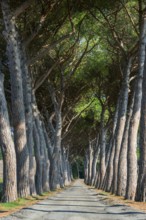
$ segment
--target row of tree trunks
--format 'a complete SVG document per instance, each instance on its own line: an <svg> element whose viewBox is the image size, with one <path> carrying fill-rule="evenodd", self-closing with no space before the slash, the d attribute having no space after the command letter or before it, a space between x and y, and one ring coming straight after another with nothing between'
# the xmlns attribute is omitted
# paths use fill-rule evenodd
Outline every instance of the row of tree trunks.
<svg viewBox="0 0 146 220"><path fill-rule="evenodd" d="M125 63L123 74L123 81L121 87L120 93L113 123L113 131L109 132L111 136L109 144L109 148L104 145L104 141L100 141L100 168L94 176L95 179L94 186L109 192L109 191L117 195L124 196L126 199L142 201L146 201L146 171L145 167L146 161L145 139L146 135L146 103L145 99L146 93L146 27L146 15L144 11L143 16L143 24L141 27L140 39L139 44L139 67L137 75L133 83L131 83L130 77L131 71L134 62L135 52L129 54ZM101 116L100 135L100 140L108 140L108 135L104 135L104 120ZM138 145L140 152L139 166L138 167L137 150ZM140 140L138 143L138 136L139 126L140 128ZM89 163L89 159L86 154L86 164ZM105 167L105 161L109 161L108 162ZM106 153L105 149L108 149L108 152ZM85 166L85 170L88 168ZM87 179L90 177L86 177ZM88 182L87 180L84 182Z"/></svg>
<svg viewBox="0 0 146 220"><path fill-rule="evenodd" d="M90 139L89 142L88 150L86 151L84 163L84 182L89 185L94 185L94 184L96 180L97 168L97 164L99 156L100 151L99 136L98 134L97 137L97 138L91 141Z"/></svg>
<svg viewBox="0 0 146 220"><path fill-rule="evenodd" d="M65 151L62 151L61 146L62 121L61 110L63 99L58 104L54 92L50 92L56 116L56 122L55 133L52 135L53 145L47 131L46 126L38 110L36 99L32 86L30 70L28 69L27 58L25 48L19 36L18 30L16 27L16 23L15 14L12 14L10 9L8 0L1 0L1 6L5 28L4 35L7 45L7 53L11 84L11 93L12 115L12 126L9 122L9 118L3 85L3 77L1 71L0 74L0 131L0 139L4 164L4 178L3 197L3 201L13 201L17 199L17 197L26 197L30 195L41 194L50 190L62 187L65 185L70 183L71 179L71 173L69 161ZM13 142L12 129L14 132L14 140ZM17 176L15 175L17 170Z"/></svg>

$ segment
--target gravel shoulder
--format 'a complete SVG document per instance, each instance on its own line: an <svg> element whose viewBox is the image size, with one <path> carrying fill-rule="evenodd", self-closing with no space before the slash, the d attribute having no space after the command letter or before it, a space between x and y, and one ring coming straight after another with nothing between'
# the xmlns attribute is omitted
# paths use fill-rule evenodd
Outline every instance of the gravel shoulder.
<svg viewBox="0 0 146 220"><path fill-rule="evenodd" d="M136 209L123 204L117 203L112 203L108 199L108 195L100 193L97 193L97 190L92 188L85 185L82 180L76 180L72 186L64 190L49 198L29 207L23 209L9 216L1 218L0 219L9 220L27 219L28 220L59 220L92 220L96 219L101 220L146 220L146 213L143 212Z"/></svg>

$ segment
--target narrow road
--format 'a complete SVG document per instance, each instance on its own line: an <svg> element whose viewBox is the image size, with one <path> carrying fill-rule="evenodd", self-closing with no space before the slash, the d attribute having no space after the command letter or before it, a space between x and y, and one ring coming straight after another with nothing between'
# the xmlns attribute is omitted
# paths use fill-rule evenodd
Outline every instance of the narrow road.
<svg viewBox="0 0 146 220"><path fill-rule="evenodd" d="M72 186L65 190L57 194L30 207L26 208L7 217L0 219L9 220L16 220L20 219L35 220L95 220L93 219L100 220L146 220L146 213L143 213L132 208L124 205L118 204L114 205L106 204L105 199L106 196L102 195L97 195L97 193L94 189L90 189L83 184L82 180L76 180Z"/></svg>

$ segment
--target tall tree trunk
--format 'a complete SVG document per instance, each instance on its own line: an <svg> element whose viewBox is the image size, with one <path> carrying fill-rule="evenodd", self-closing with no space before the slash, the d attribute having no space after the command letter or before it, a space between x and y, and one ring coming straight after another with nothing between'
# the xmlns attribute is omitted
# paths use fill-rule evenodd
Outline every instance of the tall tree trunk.
<svg viewBox="0 0 146 220"><path fill-rule="evenodd" d="M117 195L121 196L125 196L127 180L127 155L128 141L129 127L132 114L134 101L134 93L132 98L131 96L131 102L129 106L129 110L128 110L126 122L124 132L122 141L120 154L119 158L118 173L118 182L117 191Z"/></svg>
<svg viewBox="0 0 146 220"><path fill-rule="evenodd" d="M134 102L133 111L131 119L129 131L128 146L128 154L127 181L126 195L126 199L129 199L134 200L135 198L137 183L137 156L136 152L137 142L137 137L139 125L141 109L142 89L142 84L144 69L145 56L146 36L146 14L144 14L142 32L141 30L141 35L139 53L139 70L137 78L135 93L135 98Z"/></svg>
<svg viewBox="0 0 146 220"><path fill-rule="evenodd" d="M69 185L71 183L72 179L72 175L71 166L69 161L67 161L67 169L68 175L68 179Z"/></svg>
<svg viewBox="0 0 146 220"><path fill-rule="evenodd" d="M46 123L42 122L43 132L44 132L44 136L46 143L46 144L48 155L49 160L51 160L51 159L53 152L53 148L50 140L46 129L45 124Z"/></svg>
<svg viewBox="0 0 146 220"><path fill-rule="evenodd" d="M106 170L103 182L101 189L104 190L106 190L107 179L109 174L107 171L108 166L111 154L112 145L111 144L111 140L110 140L107 148L106 149L106 159L105 157L106 164L105 162L106 166Z"/></svg>
<svg viewBox="0 0 146 220"><path fill-rule="evenodd" d="M96 185L98 189L99 188L102 186L102 185L105 174L106 169L105 162L105 156L106 140L106 129L104 127L104 121L105 109L105 105L104 107L103 103L101 103L102 107L101 117L100 122L100 134L99 138L100 142L100 163L99 172L98 179L100 179L100 183L98 180L98 185Z"/></svg>
<svg viewBox="0 0 146 220"><path fill-rule="evenodd" d="M84 181L87 185L88 179L88 164L89 162L88 157L88 153L86 150L84 161Z"/></svg>
<svg viewBox="0 0 146 220"><path fill-rule="evenodd" d="M113 139L112 146L110 156L109 162L107 168L107 172L106 170L107 174L107 178L106 182L105 191L110 192L112 187L113 179L113 163L115 151L115 142Z"/></svg>
<svg viewBox="0 0 146 220"><path fill-rule="evenodd" d="M20 55L19 46L17 41L18 37L18 32L17 34L15 23L16 25L15 19L11 14L7 0L2 0L1 3L3 15L3 18L5 26L7 46L7 53L9 62L9 66L11 81L11 88L12 108L13 118L14 132L14 136L16 152L17 160L17 180L18 196L21 197L25 197L29 195L30 194L29 183L29 157L27 145L26 130L25 120L24 103L23 99L22 76L22 72L21 68Z"/></svg>
<svg viewBox="0 0 146 220"><path fill-rule="evenodd" d="M63 188L64 188L65 184L64 186L64 179L63 166L63 162L62 153L60 153L60 158L59 156L60 161L59 159L58 163L59 177L60 183L60 187Z"/></svg>
<svg viewBox="0 0 146 220"><path fill-rule="evenodd" d="M16 156L14 144L11 133L11 131L9 119L7 105L4 92L3 81L3 75L0 70L0 145L2 150L3 160L3 184L2 201L5 202L11 202L16 200L17 198L17 188L16 169Z"/></svg>
<svg viewBox="0 0 146 220"><path fill-rule="evenodd" d="M38 131L40 142L40 154L42 161L41 160L42 164L42 185L43 191L47 192L48 191L50 190L49 181L49 162L48 157L47 148L44 135L42 124L40 119L38 110L35 111L37 111L36 114L35 118Z"/></svg>
<svg viewBox="0 0 146 220"><path fill-rule="evenodd" d="M106 129L104 128L102 128L101 135L100 150L100 172L99 170L100 176L100 181L99 188L102 188L103 181L105 176L106 166L105 161L106 151L105 153L106 145Z"/></svg>
<svg viewBox="0 0 146 220"><path fill-rule="evenodd" d="M68 164L68 160L67 149L63 148L62 151L62 156L63 160L62 158L63 162L62 160L63 164L63 168L64 178L64 183L66 186L69 185L70 181L69 180L69 173Z"/></svg>
<svg viewBox="0 0 146 220"><path fill-rule="evenodd" d="M88 179L87 184L90 185L91 181L92 170L93 156L93 150L92 141L89 141L88 155L89 159L88 164Z"/></svg>
<svg viewBox="0 0 146 220"><path fill-rule="evenodd" d="M106 180L105 191L109 191L107 192L111 191L112 182L113 178L113 163L115 151L115 131L116 129L119 111L120 102L121 98L121 95L119 95L116 108L114 118L113 124L113 128L111 136L110 145L111 145L110 148L110 155L108 163L106 170L106 174L107 178Z"/></svg>
<svg viewBox="0 0 146 220"><path fill-rule="evenodd" d="M119 156L120 152L121 144L124 130L126 118L127 109L128 99L129 81L129 79L131 67L132 58L129 58L126 64L126 68L123 72L123 81L121 95L121 99L119 111L120 111L119 113L116 130L115 141L115 151L113 167L114 168L113 177L113 183L112 192L115 193L117 192L117 187L118 169Z"/></svg>
<svg viewBox="0 0 146 220"><path fill-rule="evenodd" d="M36 121L35 122L33 125L33 129L34 143L34 150L36 162L36 175L35 179L36 185L36 190L37 194L41 195L43 193L42 182L42 177L43 167L41 155L40 148L41 147L40 138L37 126Z"/></svg>
<svg viewBox="0 0 146 220"><path fill-rule="evenodd" d="M35 162L33 153L34 149L33 134L33 122L32 103L32 90L30 74L28 70L26 54L25 50L21 42L20 41L20 45L21 63L22 72L23 84L23 92L25 111L26 125L27 143L29 154L29 175L30 193L31 195L35 195L36 194L35 183Z"/></svg>
<svg viewBox="0 0 146 220"><path fill-rule="evenodd" d="M139 164L138 181L136 197L136 200L145 202L146 200L146 58L145 56L144 74L143 78L142 93L142 101L141 112L140 129L140 155Z"/></svg>
<svg viewBox="0 0 146 220"><path fill-rule="evenodd" d="M50 169L51 176L50 174L50 186L51 190L56 190L54 189L60 188L60 172L59 167L61 166L60 161L61 163L60 159L61 149L61 137L62 127L62 123L61 112L58 112L57 116L56 129L54 140L54 147L52 156L51 160Z"/></svg>
<svg viewBox="0 0 146 220"><path fill-rule="evenodd" d="M43 184L42 188L43 186L43 191L46 192L50 191L49 177L50 175L50 161L48 157L48 152L45 144L44 146L44 157L43 172L43 178L42 182Z"/></svg>
<svg viewBox="0 0 146 220"><path fill-rule="evenodd" d="M99 167L96 174L95 187L98 188L100 187L100 177L101 179L100 173L100 169Z"/></svg>
<svg viewBox="0 0 146 220"><path fill-rule="evenodd" d="M92 185L94 185L96 174L97 170L96 166L97 168L97 162L100 150L98 140L98 138L97 138L95 146L93 155L92 170L91 182L89 183Z"/></svg>

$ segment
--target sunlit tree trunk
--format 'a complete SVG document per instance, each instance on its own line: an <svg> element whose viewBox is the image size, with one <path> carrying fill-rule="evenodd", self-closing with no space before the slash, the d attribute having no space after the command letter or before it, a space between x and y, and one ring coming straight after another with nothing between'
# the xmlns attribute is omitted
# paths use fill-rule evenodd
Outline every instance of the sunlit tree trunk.
<svg viewBox="0 0 146 220"><path fill-rule="evenodd" d="M102 106L102 109L100 123L100 132L99 136L100 144L100 154L99 159L100 163L99 168L99 173L98 177L99 176L97 188L101 188L105 174L106 168L105 164L105 160L106 152L105 153L106 145L106 130L104 124L105 108L101 102ZM100 183L99 181L100 178Z"/></svg>
<svg viewBox="0 0 146 220"><path fill-rule="evenodd" d="M111 191L112 182L113 178L113 163L115 151L115 132L117 124L118 116L119 112L120 96L120 94L118 99L116 108L113 122L113 128L111 136L110 145L111 145L110 148L110 155L106 170L106 177L107 175L106 181L105 190L109 192L110 191Z"/></svg>
<svg viewBox="0 0 146 220"><path fill-rule="evenodd" d="M119 108L119 112L117 124L115 136L115 152L113 166L114 171L113 174L113 181L112 192L115 193L117 192L118 168L119 157L121 145L124 129L125 125L127 109L128 99L129 81L130 72L131 68L131 64L132 60L130 57L128 61L127 59L126 67L123 71L123 81L121 93L121 98Z"/></svg>
<svg viewBox="0 0 146 220"><path fill-rule="evenodd" d="M99 188L102 188L103 181L105 176L106 166L105 162L106 154L105 150L106 148L106 129L104 128L102 128L101 135L100 150L100 172L99 170L100 176L100 181Z"/></svg>
<svg viewBox="0 0 146 220"><path fill-rule="evenodd" d="M141 35L139 51L139 70L136 83L135 96L134 102L133 111L130 123L129 131L128 146L128 156L127 182L126 195L126 199L129 199L134 200L135 198L137 183L137 156L136 152L137 142L137 137L139 125L141 109L142 89L142 84L144 69L145 56L146 36L146 14L144 14L142 30L141 31Z"/></svg>
<svg viewBox="0 0 146 220"><path fill-rule="evenodd" d="M16 169L16 156L14 144L12 137L9 119L7 105L4 92L3 81L3 75L0 70L0 144L2 152L3 158L3 182L2 201L5 202L11 202L16 200L17 198L17 188Z"/></svg>
<svg viewBox="0 0 146 220"><path fill-rule="evenodd" d="M71 166L69 160L67 162L67 167L68 175L68 179L69 185L71 183L72 179L72 173Z"/></svg>
<svg viewBox="0 0 146 220"><path fill-rule="evenodd" d="M60 162L61 146L61 137L62 127L62 123L61 112L58 112L56 122L56 129L54 139L54 147L51 160L50 169L51 177L50 182L50 186L52 190L54 190L58 188L60 188L60 171L59 169L61 165Z"/></svg>
<svg viewBox="0 0 146 220"><path fill-rule="evenodd" d="M134 94L132 98L131 96L131 102L129 106L129 110L128 110L126 122L123 136L122 141L120 154L119 158L118 173L118 180L117 191L117 195L121 196L125 196L127 180L127 155L128 141L129 127L132 114L133 108L134 98Z"/></svg>
<svg viewBox="0 0 146 220"><path fill-rule="evenodd" d="M28 70L26 54L24 47L22 44L22 42L19 43L21 58L22 77L23 81L23 93L25 110L26 128L27 139L27 143L29 154L29 177L30 193L31 195L35 195L36 194L35 183L35 162L33 153L34 149L33 134L33 122L32 103L32 88L30 74Z"/></svg>
<svg viewBox="0 0 146 220"><path fill-rule="evenodd" d="M63 148L62 151L62 159L63 167L64 181L64 185L67 185L65 186L69 185L70 181L69 180L69 176L68 161L68 156L67 149Z"/></svg>
<svg viewBox="0 0 146 220"><path fill-rule="evenodd" d="M39 112L38 110L36 105L35 120L38 132L40 143L40 155L42 166L42 188L44 192L46 192L50 190L49 181L49 171L50 163L49 161L47 149L46 142L43 129L42 123L40 117Z"/></svg>
<svg viewBox="0 0 146 220"><path fill-rule="evenodd" d="M43 148L44 152L44 157L43 172L43 178L42 182L43 184L42 188L43 186L43 191L46 192L50 191L49 177L50 171L50 161L48 157L48 152L45 144Z"/></svg>
<svg viewBox="0 0 146 220"><path fill-rule="evenodd" d="M140 129L140 157L139 162L138 183L137 187L136 200L145 202L146 200L146 60L145 58L144 72L142 88L142 101L141 112Z"/></svg>
<svg viewBox="0 0 146 220"><path fill-rule="evenodd" d="M11 82L11 88L12 108L13 118L14 134L15 146L17 158L17 180L18 196L21 197L25 197L29 195L30 194L29 183L29 157L27 145L26 130L25 118L24 105L23 97L22 78L22 72L20 58L20 54L18 42L18 34L16 30L16 23L15 19L11 14L7 0L3 0L1 1L3 16L3 18L5 26L5 33L7 44L7 52L9 63L9 67Z"/></svg>
<svg viewBox="0 0 146 220"><path fill-rule="evenodd" d="M109 174L107 172L108 164L110 159L111 153L112 144L111 146L111 140L109 140L109 144L107 145L106 152L106 160L105 158L106 164L106 170L103 182L101 189L106 190L107 178Z"/></svg>
<svg viewBox="0 0 146 220"><path fill-rule="evenodd" d="M92 169L93 157L93 150L92 141L89 140L88 156L88 179L87 184L90 185L92 173Z"/></svg>
<svg viewBox="0 0 146 220"><path fill-rule="evenodd" d="M99 140L98 139L100 138L97 137L96 143L94 147L93 155L92 170L91 180L90 184L93 185L94 185L96 174L97 170L96 166L97 168L97 162L100 150L99 145Z"/></svg>
<svg viewBox="0 0 146 220"><path fill-rule="evenodd" d="M63 175L62 170L61 144L62 126L62 107L64 99L62 92L59 98L57 99L56 93L54 88L53 85L52 86L50 82L49 86L49 90L52 102L54 107L55 117L55 127L50 123L51 124L52 134L53 144L52 142L53 149L51 157L50 166L50 187L53 191L54 190L58 188L63 187L63 183L62 179Z"/></svg>

